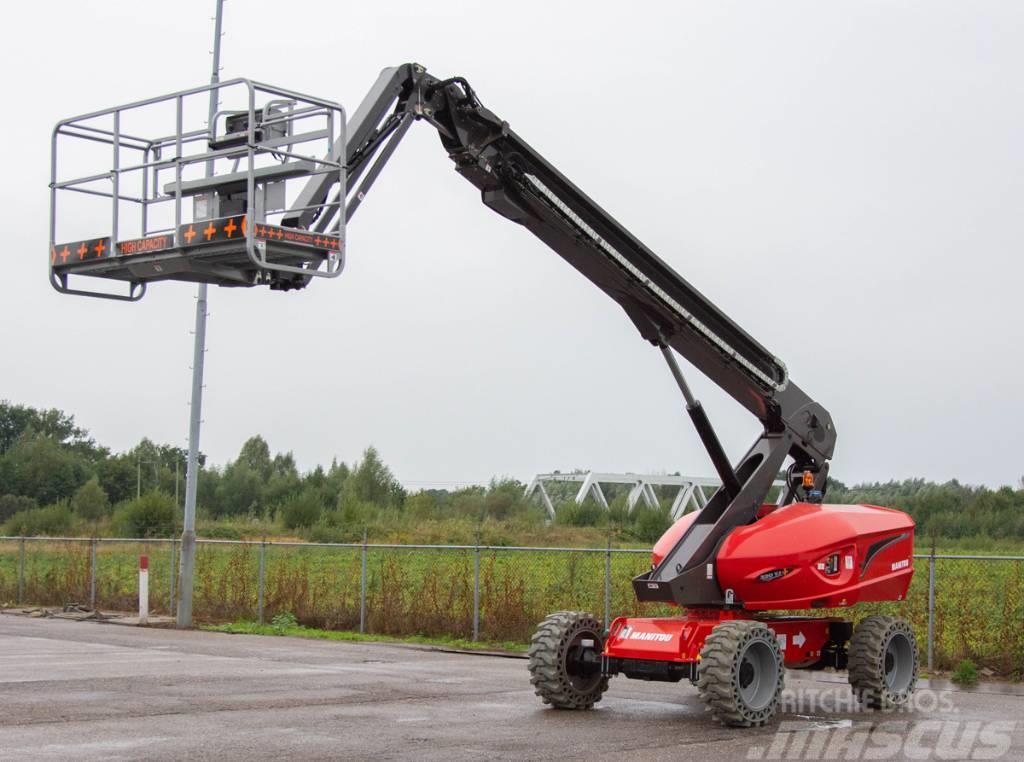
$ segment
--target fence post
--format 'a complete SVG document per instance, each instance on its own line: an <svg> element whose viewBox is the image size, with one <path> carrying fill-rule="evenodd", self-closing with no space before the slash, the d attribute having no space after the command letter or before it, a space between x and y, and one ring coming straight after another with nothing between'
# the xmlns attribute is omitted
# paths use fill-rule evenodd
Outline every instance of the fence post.
<svg viewBox="0 0 1024 762"><path fill-rule="evenodd" d="M174 616L176 611L175 606L175 591L177 572L175 563L176 559L176 540L172 537L170 544L169 590L169 615Z"/></svg>
<svg viewBox="0 0 1024 762"><path fill-rule="evenodd" d="M149 590L148 555L143 555L139 557L139 582L138 586L139 596L139 608L138 625L148 625L149 597Z"/></svg>
<svg viewBox="0 0 1024 762"><path fill-rule="evenodd" d="M359 633L365 633L366 617L367 564L367 532L365 528L361 552L360 600L360 618Z"/></svg>
<svg viewBox="0 0 1024 762"><path fill-rule="evenodd" d="M480 593L480 545L476 544L474 552L473 611L473 622L472 641L477 642L479 635L479 615Z"/></svg>
<svg viewBox="0 0 1024 762"><path fill-rule="evenodd" d="M24 603L24 593L25 581L24 577L25 567L25 538L21 537L19 544L19 560L18 583L18 604L20 605Z"/></svg>
<svg viewBox="0 0 1024 762"><path fill-rule="evenodd" d="M604 630L608 631L610 622L611 592L611 535L609 534L607 541L607 545L605 561L604 596Z"/></svg>
<svg viewBox="0 0 1024 762"><path fill-rule="evenodd" d="M97 572L97 545L98 541L95 537L91 539L90 556L90 609L95 611L96 607L96 594Z"/></svg>
<svg viewBox="0 0 1024 762"><path fill-rule="evenodd" d="M928 624L927 647L927 667L930 673L934 667L934 642L935 620L935 549L933 545L929 559L928 590Z"/></svg>
<svg viewBox="0 0 1024 762"><path fill-rule="evenodd" d="M258 565L258 624L264 625L264 606L265 584L265 553L266 541L264 536L259 546Z"/></svg>

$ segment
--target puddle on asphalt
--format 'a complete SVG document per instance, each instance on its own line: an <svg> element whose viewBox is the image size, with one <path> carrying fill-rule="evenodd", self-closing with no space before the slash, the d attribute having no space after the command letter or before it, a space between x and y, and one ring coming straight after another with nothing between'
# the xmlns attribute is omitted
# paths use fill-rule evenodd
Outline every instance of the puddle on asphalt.
<svg viewBox="0 0 1024 762"><path fill-rule="evenodd" d="M819 716L796 714L792 714L791 717L797 720L802 720L806 722L806 727L796 728L792 730L823 730L845 728L852 728L853 724L853 720L849 719L828 719L823 716Z"/></svg>

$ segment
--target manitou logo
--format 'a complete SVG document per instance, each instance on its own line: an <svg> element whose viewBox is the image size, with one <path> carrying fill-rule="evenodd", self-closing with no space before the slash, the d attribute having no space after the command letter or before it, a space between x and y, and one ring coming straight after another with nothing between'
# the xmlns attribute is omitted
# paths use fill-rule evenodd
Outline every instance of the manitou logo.
<svg viewBox="0 0 1024 762"><path fill-rule="evenodd" d="M664 633L636 631L630 626L626 626L619 634L619 638L625 640L635 640L661 642L670 642L673 635Z"/></svg>
<svg viewBox="0 0 1024 762"><path fill-rule="evenodd" d="M908 568L910 565L910 559L904 559L899 561L892 563L891 570L894 571L901 569Z"/></svg>

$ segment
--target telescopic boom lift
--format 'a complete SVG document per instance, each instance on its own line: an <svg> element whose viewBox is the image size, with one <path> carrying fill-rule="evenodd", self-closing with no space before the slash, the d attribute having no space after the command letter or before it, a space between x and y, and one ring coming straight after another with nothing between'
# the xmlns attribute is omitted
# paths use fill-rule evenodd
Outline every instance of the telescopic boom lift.
<svg viewBox="0 0 1024 762"><path fill-rule="evenodd" d="M621 306L643 337L661 351L684 398L687 411L723 485L702 511L682 517L656 545L652 567L632 581L637 599L685 606L685 616L659 619L619 618L606 631L588 613L560 612L541 622L531 650L531 678L543 700L560 708L590 708L616 673L646 679L695 681L719 720L734 725L759 725L774 715L784 667L847 666L850 639L851 683L867 705L882 706L906 702L916 681L917 654L913 631L900 619L872 616L856 631L838 618L768 618L766 610L845 607L862 600L902 600L910 583L913 523L905 514L873 506L822 506L836 434L830 414L789 379L787 367L585 194L485 106L464 77L438 79L416 63L385 69L350 119L337 104L243 80L228 82L248 93L247 108L225 113L205 130L183 128L183 99L209 90L202 88L63 121L55 129L51 227L51 280L60 291L86 293L68 285L70 276L89 275L129 282L128 300L140 298L148 282L173 279L289 290L306 286L314 277L339 275L344 265L344 229L414 121L432 124L458 173L479 189L484 205L530 231ZM675 358L677 352L761 421L761 433L736 464L729 459ZM56 195L109 177L114 182L112 235L60 244L56 242ZM114 169L84 178L61 180L57 169L57 140L65 137L103 140L114 146ZM155 103L176 103L177 125L168 136L146 139L121 133L121 115ZM118 234L118 207L128 200L142 205L141 236L126 241ZM154 232L147 227L147 214L162 202L174 203L174 227ZM194 165L233 161L229 172L190 180L185 176ZM129 199L119 187L129 171L142 171L142 195ZM766 502L779 471L787 471L786 486L773 504ZM143 161L126 169L118 154L126 148L142 153ZM109 252L77 259L66 252L98 244ZM112 116L114 129L94 127L93 120ZM327 149L315 156L307 146L318 143ZM193 199L192 220L181 210Z"/></svg>

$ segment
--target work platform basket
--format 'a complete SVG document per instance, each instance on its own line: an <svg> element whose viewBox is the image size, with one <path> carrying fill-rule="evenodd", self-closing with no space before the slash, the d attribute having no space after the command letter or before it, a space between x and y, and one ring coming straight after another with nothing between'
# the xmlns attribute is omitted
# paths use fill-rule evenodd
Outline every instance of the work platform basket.
<svg viewBox="0 0 1024 762"><path fill-rule="evenodd" d="M173 280L236 286L268 285L279 289L302 287L313 277L335 277L343 270L345 253L345 112L337 103L243 79L235 79L87 114L59 122L53 132L50 187L49 258L51 284L60 292L137 301L150 281ZM81 276L126 282L127 292L86 289L75 285ZM303 189L312 185L337 188L331 199L303 206Z"/></svg>

